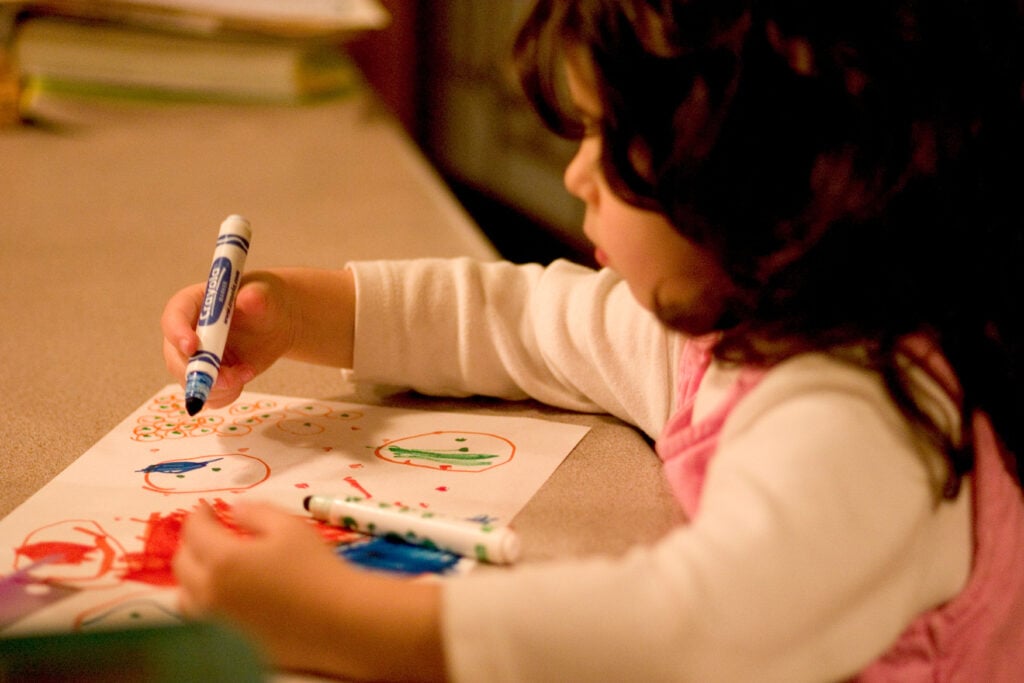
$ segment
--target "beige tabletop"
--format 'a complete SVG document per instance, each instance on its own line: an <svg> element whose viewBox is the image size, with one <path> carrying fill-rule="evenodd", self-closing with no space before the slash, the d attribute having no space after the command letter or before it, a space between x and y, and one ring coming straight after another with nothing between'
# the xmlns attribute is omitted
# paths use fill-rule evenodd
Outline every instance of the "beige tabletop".
<svg viewBox="0 0 1024 683"><path fill-rule="evenodd" d="M6 515L171 380L162 364L158 319L166 298L181 286L204 279L216 230L225 216L236 212L250 219L256 235L246 268L280 265L339 266L352 259L471 255L485 260L498 257L413 146L365 91L334 102L298 107L110 102L57 102L47 107L52 119L35 126L0 128L0 384L5 413L0 422L0 516ZM432 400L405 395L385 396L369 388L346 385L336 370L283 361L250 385L253 390L298 396L490 413L518 414L589 425L592 431L514 521L523 539L523 561L594 552L619 552L634 543L656 539L680 519L661 479L657 459L638 432L609 417L571 414L532 403Z"/></svg>

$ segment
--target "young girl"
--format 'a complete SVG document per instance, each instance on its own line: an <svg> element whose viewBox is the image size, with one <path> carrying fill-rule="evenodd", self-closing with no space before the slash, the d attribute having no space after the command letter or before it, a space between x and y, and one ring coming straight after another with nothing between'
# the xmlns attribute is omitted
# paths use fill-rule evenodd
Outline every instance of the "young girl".
<svg viewBox="0 0 1024 683"><path fill-rule="evenodd" d="M517 37L516 56L525 93L555 131L581 139L564 183L586 206L584 231L596 247L599 273L560 261L546 268L464 260L355 263L340 271L284 270L249 274L238 300L229 350L211 405L232 401L249 380L283 355L353 369L355 377L436 394L532 397L567 409L613 413L653 436L668 479L690 523L625 556L535 565L432 583L406 581L349 567L300 522L274 507L240 504L237 517L252 534L238 538L205 512L191 516L176 566L186 612L230 618L256 638L278 665L366 679L738 681L913 680L1020 680L1024 675L1024 516L1019 459L1024 421L1020 305L1021 218L1015 198L1022 184L1021 5L1015 0L832 0L540 0ZM162 319L168 368L180 379L197 341L192 329L203 293L199 283L173 296Z"/></svg>

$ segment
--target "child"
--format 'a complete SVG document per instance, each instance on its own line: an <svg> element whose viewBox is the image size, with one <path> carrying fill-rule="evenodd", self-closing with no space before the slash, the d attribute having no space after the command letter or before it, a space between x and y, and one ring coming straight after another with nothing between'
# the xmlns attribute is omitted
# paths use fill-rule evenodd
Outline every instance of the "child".
<svg viewBox="0 0 1024 683"><path fill-rule="evenodd" d="M355 263L340 271L284 270L249 274L238 300L229 350L211 405L230 402L248 381L283 355L353 369L356 378L439 394L532 397L567 409L613 413L654 437L666 475L690 521L651 547L639 547L625 556L531 565L434 583L405 581L352 568L335 557L301 522L270 506L239 505L238 519L252 534L236 538L204 512L191 516L176 564L186 612L226 616L253 635L278 665L366 679L547 680L1020 680L1024 675L1024 501L1020 487L1022 410L1020 278L1021 219L1014 195L1021 184L1021 6L1015 0L832 0L539 0L518 36L515 55L526 94L553 129L582 141L564 183L586 206L584 231L595 246L600 272L558 261L547 268L465 260ZM203 292L199 283L172 297L162 319L168 367L179 379L197 340L192 329Z"/></svg>

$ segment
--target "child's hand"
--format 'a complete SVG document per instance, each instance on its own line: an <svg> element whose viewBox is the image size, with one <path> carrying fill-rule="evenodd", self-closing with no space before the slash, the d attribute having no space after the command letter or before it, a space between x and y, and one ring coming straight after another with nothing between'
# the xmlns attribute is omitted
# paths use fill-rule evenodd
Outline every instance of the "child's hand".
<svg viewBox="0 0 1024 683"><path fill-rule="evenodd" d="M311 632L319 622L318 611L324 609L322 595L338 590L344 582L346 567L307 523L269 505L239 505L233 509L234 522L251 535L242 536L224 526L207 506L190 515L186 523L181 547L175 557L174 566L181 590L181 609L189 616L211 614L232 620L257 640L276 663L284 666L309 665L316 660L316 653L309 651L323 635Z"/></svg>
<svg viewBox="0 0 1024 683"><path fill-rule="evenodd" d="M181 607L187 615L210 614L228 619L254 639L277 667L371 679L437 679L443 677L443 656L440 643L439 590L435 583L414 582L354 568L336 556L309 523L267 504L238 504L233 511L233 520L246 536L226 528L208 507L196 511L186 521L181 547L173 562L181 590Z"/></svg>
<svg viewBox="0 0 1024 683"><path fill-rule="evenodd" d="M293 341L294 324L280 278L264 271L245 274L237 299L221 367L207 402L208 407L221 407L235 400L248 382L265 370L289 350ZM164 338L163 350L166 363L170 373L183 383L188 360L198 347L199 340L194 328L203 302L205 283L197 283L178 292L168 302L160 319Z"/></svg>

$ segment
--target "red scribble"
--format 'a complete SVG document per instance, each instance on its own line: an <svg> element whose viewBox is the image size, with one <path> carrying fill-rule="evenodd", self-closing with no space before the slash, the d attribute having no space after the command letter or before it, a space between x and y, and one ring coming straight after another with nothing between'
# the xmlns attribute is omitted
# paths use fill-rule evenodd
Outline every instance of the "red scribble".
<svg viewBox="0 0 1024 683"><path fill-rule="evenodd" d="M157 512L151 513L147 520L135 520L147 524L143 539L143 549L139 552L126 553L124 558L127 566L122 578L158 586L176 586L172 568L172 559L180 543L182 526L188 513L182 509L164 515Z"/></svg>
<svg viewBox="0 0 1024 683"><path fill-rule="evenodd" d="M219 522L225 527L239 535L248 535L248 532L241 528L235 520L232 506L222 499L216 498L211 502L204 499L200 498L200 504L206 504L214 513Z"/></svg>
<svg viewBox="0 0 1024 683"><path fill-rule="evenodd" d="M302 489L306 489L310 488L308 483L297 483L294 486L297 488Z"/></svg>
<svg viewBox="0 0 1024 683"><path fill-rule="evenodd" d="M325 542L336 545L344 543L348 543L365 538L363 534L341 527L331 525L305 516L304 520L311 524Z"/></svg>
<svg viewBox="0 0 1024 683"><path fill-rule="evenodd" d="M190 511L179 509L168 513L152 512L146 520L133 520L146 524L146 528L142 537L143 549L139 552L125 553L124 559L127 567L122 578L157 586L172 586L176 585L172 564L173 557L180 545L182 528ZM208 505L222 525L239 534L243 533L233 518L231 506L219 497L210 502L200 498L199 505Z"/></svg>
<svg viewBox="0 0 1024 683"><path fill-rule="evenodd" d="M298 518L314 527L318 534L326 541L334 544L351 542L365 537L361 534L341 527L334 526L301 514ZM218 497L211 502L200 498L200 505L204 504L210 507L222 525L240 536L249 536L249 532L242 528L234 519L232 506Z"/></svg>
<svg viewBox="0 0 1024 683"><path fill-rule="evenodd" d="M15 552L19 555L27 558L34 562L52 556L56 556L55 562L74 565L79 565L92 559L88 556L97 550L97 546L89 546L82 544L68 542L53 541L49 542L43 542L26 545L16 549Z"/></svg>
<svg viewBox="0 0 1024 683"><path fill-rule="evenodd" d="M92 520L67 520L42 527L27 536L20 547L14 549L15 553L14 568L49 557L55 557L47 566L46 579L56 581L93 581L104 576L110 571L118 557L120 545ZM59 535L70 536L69 531L76 535L72 538L80 539L83 534L88 542L53 539L33 541L34 538Z"/></svg>
<svg viewBox="0 0 1024 683"><path fill-rule="evenodd" d="M344 477L344 481L348 482L351 486L355 488L359 491L364 495L366 499L372 499L373 496L352 476Z"/></svg>
<svg viewBox="0 0 1024 683"><path fill-rule="evenodd" d="M446 486L439 486L434 489L441 492L445 492L448 491L448 487Z"/></svg>
<svg viewBox="0 0 1024 683"><path fill-rule="evenodd" d="M351 463L353 464L349 464L349 468L352 469L359 469L363 468L364 465L361 463Z"/></svg>

